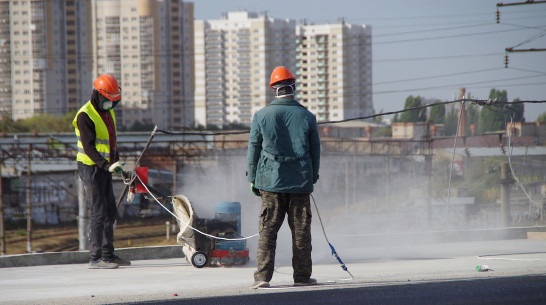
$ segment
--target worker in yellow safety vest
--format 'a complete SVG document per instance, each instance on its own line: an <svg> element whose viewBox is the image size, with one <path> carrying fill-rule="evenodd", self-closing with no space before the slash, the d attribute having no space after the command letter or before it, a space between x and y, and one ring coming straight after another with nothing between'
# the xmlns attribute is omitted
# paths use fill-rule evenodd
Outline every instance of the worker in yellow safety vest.
<svg viewBox="0 0 546 305"><path fill-rule="evenodd" d="M122 266L127 266L132 263L115 255L113 243L114 239L113 228L117 211L112 185L112 173L120 174L123 169L118 155L116 140L117 135L115 114L113 110L121 100L121 89L115 77L108 74L102 74L94 82L94 88L90 100L80 108L75 117L73 123L78 142L77 146L78 150L77 157L78 173L83 182L86 198L91 209L89 240L90 252L89 269L113 269Z"/></svg>

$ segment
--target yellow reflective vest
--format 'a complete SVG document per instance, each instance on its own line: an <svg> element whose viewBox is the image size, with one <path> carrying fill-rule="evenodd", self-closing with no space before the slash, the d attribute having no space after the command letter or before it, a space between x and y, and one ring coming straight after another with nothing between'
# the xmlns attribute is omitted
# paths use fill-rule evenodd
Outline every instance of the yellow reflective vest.
<svg viewBox="0 0 546 305"><path fill-rule="evenodd" d="M95 145L96 149L103 158L110 162L110 146L108 129L97 111L93 106L89 100L88 102L81 107L77 113L72 123L75 128L75 132L78 139L77 145L78 149L77 157L77 161L90 166L97 164L89 158L85 153L80 137L80 132L77 125L77 117L81 112L85 112L94 123L96 136ZM109 110L116 128L116 118L113 110Z"/></svg>

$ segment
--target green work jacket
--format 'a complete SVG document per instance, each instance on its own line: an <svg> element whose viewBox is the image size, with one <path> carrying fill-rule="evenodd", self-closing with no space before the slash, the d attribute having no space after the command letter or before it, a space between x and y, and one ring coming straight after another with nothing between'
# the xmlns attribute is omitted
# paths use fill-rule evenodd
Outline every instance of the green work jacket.
<svg viewBox="0 0 546 305"><path fill-rule="evenodd" d="M318 180L320 160L320 141L316 121L316 117L297 101L290 98L283 98L274 100L267 106L255 113L253 119L249 138L247 158L247 171L248 181L255 184L256 189L272 192L283 193L311 193L313 189L313 184Z"/></svg>

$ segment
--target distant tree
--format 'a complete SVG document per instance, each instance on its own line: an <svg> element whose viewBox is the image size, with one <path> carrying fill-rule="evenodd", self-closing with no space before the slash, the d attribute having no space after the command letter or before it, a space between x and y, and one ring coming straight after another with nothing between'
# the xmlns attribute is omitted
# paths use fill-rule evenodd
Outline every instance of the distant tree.
<svg viewBox="0 0 546 305"><path fill-rule="evenodd" d="M430 108L430 112L427 121L436 124L443 124L445 120L445 105L435 105ZM438 100L437 100L433 103L435 104L439 103L442 101Z"/></svg>
<svg viewBox="0 0 546 305"><path fill-rule="evenodd" d="M406 111L401 114L400 118L400 122L426 122L426 108L422 108L416 110ZM425 105L422 101L420 96L414 97L410 95L405 102L404 109L408 109L418 107L424 106Z"/></svg>
<svg viewBox="0 0 546 305"><path fill-rule="evenodd" d="M76 111L72 111L61 116L56 116L49 114L45 114L37 115L27 119L22 120L21 124L26 127L27 131L50 132L69 132L74 131L74 126L73 128L72 122L75 116Z"/></svg>
<svg viewBox="0 0 546 305"><path fill-rule="evenodd" d="M474 124L478 125L480 110L480 106L468 103L466 103L467 115L467 121L470 126L470 124Z"/></svg>
<svg viewBox="0 0 546 305"><path fill-rule="evenodd" d="M372 137L376 138L377 137L392 137L392 128L388 127L376 127L378 128L373 128L372 133Z"/></svg>
<svg viewBox="0 0 546 305"><path fill-rule="evenodd" d="M448 137L449 136L455 135L457 127L458 121L458 112L454 105L452 104L449 108L447 113L445 117L444 124L445 133Z"/></svg>
<svg viewBox="0 0 546 305"><path fill-rule="evenodd" d="M539 114L537 118L537 122L546 122L546 112L542 112L544 113Z"/></svg>
<svg viewBox="0 0 546 305"><path fill-rule="evenodd" d="M392 122L392 123L396 123L400 122L399 116L397 112L393 117Z"/></svg>
<svg viewBox="0 0 546 305"><path fill-rule="evenodd" d="M32 117L25 119L14 121L5 115L0 122L0 130L6 132L28 132L35 131L43 133L48 132L70 132L74 130L72 123L76 112L74 111L59 117L49 114L36 115Z"/></svg>
<svg viewBox="0 0 546 305"><path fill-rule="evenodd" d="M480 111L478 130L481 132L496 131L505 129L505 114L508 114L504 108L492 106L484 108ZM490 99L499 101L500 102L507 102L507 94L505 90L500 91L500 90L491 89L489 97Z"/></svg>
<svg viewBox="0 0 546 305"><path fill-rule="evenodd" d="M381 123L383 118L382 119L382 115L380 115L372 118L373 122ZM381 109L379 113L380 114L384 113L383 112L383 109ZM374 108L373 112L374 116L376 114L375 110Z"/></svg>
<svg viewBox="0 0 546 305"><path fill-rule="evenodd" d="M224 125L222 129L225 130L237 130L239 129L244 130L249 128L250 127L242 123L230 123L225 125Z"/></svg>
<svg viewBox="0 0 546 305"><path fill-rule="evenodd" d="M512 104L508 104L509 109L508 114L513 117L514 122L525 122L524 113L524 104L522 103L516 103ZM517 98L512 101L514 102L520 102L519 98Z"/></svg>
<svg viewBox="0 0 546 305"><path fill-rule="evenodd" d="M9 116L5 115L4 117L3 115L0 121L0 131L5 132L27 132L28 130L18 122L13 121Z"/></svg>
<svg viewBox="0 0 546 305"><path fill-rule="evenodd" d="M137 121L135 120L131 126L123 130L126 131L151 131L154 129L155 125L156 124L143 122Z"/></svg>

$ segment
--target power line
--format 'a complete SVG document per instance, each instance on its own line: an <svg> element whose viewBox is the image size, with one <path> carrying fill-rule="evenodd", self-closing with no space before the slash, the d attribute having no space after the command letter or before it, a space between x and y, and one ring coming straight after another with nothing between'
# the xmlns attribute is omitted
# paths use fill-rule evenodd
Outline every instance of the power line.
<svg viewBox="0 0 546 305"><path fill-rule="evenodd" d="M379 94L394 93L410 91L425 90L453 87L462 87L470 85L467 83L459 84L461 83L457 84L445 85L438 86L426 87L410 89L391 90L389 91L374 91L373 94ZM511 78L495 80L491 80L479 82L473 82L471 83L473 88L479 88L474 86L473 85L476 84L480 84L496 82L515 80L533 78L537 78L537 76L527 76L523 77Z"/></svg>
<svg viewBox="0 0 546 305"><path fill-rule="evenodd" d="M484 69L471 71L455 73L445 74L441 75L437 75L426 77L397 80L373 83L374 87L376 85L381 85L394 83L409 82L418 80L435 79L439 78L446 77L461 75L465 75L477 73L493 71L498 70L502 70L505 68L492 68L488 69Z"/></svg>
<svg viewBox="0 0 546 305"><path fill-rule="evenodd" d="M412 31L401 32L385 34L378 34L374 35L374 38L392 36L404 35L413 34L426 33L431 32L444 31L456 29L481 27L482 26L490 26L495 24L493 23L480 23L476 24L472 24L460 26L449 27L430 29L426 30Z"/></svg>
<svg viewBox="0 0 546 305"><path fill-rule="evenodd" d="M501 55L505 54L503 53L483 53L481 54L477 54L455 55L440 56L434 57L423 57L407 58L385 59L372 60L373 63L382 63L386 62L388 63L392 62L407 61L417 61L436 60L440 60L451 59L460 58L483 57L487 57Z"/></svg>
<svg viewBox="0 0 546 305"><path fill-rule="evenodd" d="M546 103L546 100L521 101L513 102L504 102L488 99L489 100L477 99L465 99L467 98L450 101L445 101L416 107L408 108L401 110L382 113L359 117L345 119L343 120L318 122L317 124L334 124L358 120L365 120L381 116L396 114L404 112L418 110L436 106L444 105L462 102L470 102L474 104L488 108L492 106L500 107L503 105L530 103ZM233 135L249 133L251 130L244 130L228 132L182 132L170 131L158 129L157 131L163 133L173 135L199 135L203 136L220 135Z"/></svg>
<svg viewBox="0 0 546 305"><path fill-rule="evenodd" d="M510 29L508 30L495 31L483 32L474 33L460 34L448 35L423 38L417 38L401 40L388 41L380 42L375 42L372 44L377 45L396 43L412 42L419 41L433 40L450 38L463 37L482 35L495 34L526 30L524 29Z"/></svg>

